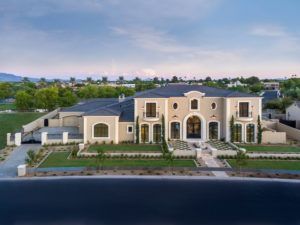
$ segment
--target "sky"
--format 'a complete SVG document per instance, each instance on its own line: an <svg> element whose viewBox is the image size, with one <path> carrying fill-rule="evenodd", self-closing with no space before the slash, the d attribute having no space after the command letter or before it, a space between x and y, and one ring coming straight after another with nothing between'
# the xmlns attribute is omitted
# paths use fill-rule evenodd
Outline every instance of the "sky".
<svg viewBox="0 0 300 225"><path fill-rule="evenodd" d="M112 78L121 75L128 77L168 77L174 75L183 77L198 78L209 76L216 78L242 76L252 76L281 78L295 74L300 75L300 0L294 0L112 0L0 0L0 72L4 72L35 77L49 77L74 76L79 78L89 76L95 77L104 75Z"/></svg>

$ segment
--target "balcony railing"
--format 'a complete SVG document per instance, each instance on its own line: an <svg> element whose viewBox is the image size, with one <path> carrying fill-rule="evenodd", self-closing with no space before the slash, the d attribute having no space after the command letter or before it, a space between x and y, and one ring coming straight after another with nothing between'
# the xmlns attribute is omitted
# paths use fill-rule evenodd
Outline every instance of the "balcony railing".
<svg viewBox="0 0 300 225"><path fill-rule="evenodd" d="M144 118L151 118L149 119L154 118L159 118L159 112L154 113L152 112L144 112L143 115Z"/></svg>
<svg viewBox="0 0 300 225"><path fill-rule="evenodd" d="M239 113L239 111L236 111L236 116L237 120L245 121L249 121L253 120L253 112L251 111L248 112L248 115L244 115Z"/></svg>

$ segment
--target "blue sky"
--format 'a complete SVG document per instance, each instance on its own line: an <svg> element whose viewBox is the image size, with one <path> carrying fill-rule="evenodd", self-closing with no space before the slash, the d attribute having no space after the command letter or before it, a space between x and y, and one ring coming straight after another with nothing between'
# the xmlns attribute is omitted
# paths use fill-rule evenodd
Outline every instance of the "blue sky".
<svg viewBox="0 0 300 225"><path fill-rule="evenodd" d="M192 77L200 77L209 75L213 77L255 76L266 77L284 77L300 73L300 0L139 0L0 0L0 71L24 75L57 77L61 74L80 77L88 75L109 75L142 76L146 77L157 76L164 77L174 75Z"/></svg>

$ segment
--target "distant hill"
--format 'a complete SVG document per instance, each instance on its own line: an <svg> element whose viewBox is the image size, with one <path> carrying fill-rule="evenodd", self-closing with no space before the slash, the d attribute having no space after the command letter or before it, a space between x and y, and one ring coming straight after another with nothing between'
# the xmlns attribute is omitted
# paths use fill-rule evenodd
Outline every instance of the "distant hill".
<svg viewBox="0 0 300 225"><path fill-rule="evenodd" d="M0 82L18 82L22 81L23 77L22 76L14 75L15 74L0 73ZM40 79L34 78L30 78L29 76L29 79L30 81L35 82L39 80Z"/></svg>

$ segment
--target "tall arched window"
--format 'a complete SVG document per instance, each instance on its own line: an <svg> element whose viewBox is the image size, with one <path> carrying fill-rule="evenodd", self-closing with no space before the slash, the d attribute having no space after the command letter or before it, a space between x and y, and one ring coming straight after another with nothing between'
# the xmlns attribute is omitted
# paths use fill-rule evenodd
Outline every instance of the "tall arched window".
<svg viewBox="0 0 300 225"><path fill-rule="evenodd" d="M253 124L248 124L246 128L247 136L247 142L251 143L255 142L255 125Z"/></svg>
<svg viewBox="0 0 300 225"><path fill-rule="evenodd" d="M141 141L142 143L146 143L149 142L149 125L147 124L142 124L141 127Z"/></svg>
<svg viewBox="0 0 300 225"><path fill-rule="evenodd" d="M161 138L162 134L161 133L161 125L159 124L155 124L153 127L153 142L155 143L159 143L161 142Z"/></svg>
<svg viewBox="0 0 300 225"><path fill-rule="evenodd" d="M234 127L234 142L242 142L242 125L240 124L235 124Z"/></svg>
<svg viewBox="0 0 300 225"><path fill-rule="evenodd" d="M99 123L99 124L94 125L94 134L93 132L94 137L99 138L109 137L109 129L108 125L107 125L103 123Z"/></svg>

